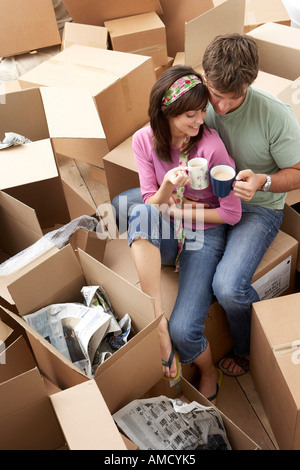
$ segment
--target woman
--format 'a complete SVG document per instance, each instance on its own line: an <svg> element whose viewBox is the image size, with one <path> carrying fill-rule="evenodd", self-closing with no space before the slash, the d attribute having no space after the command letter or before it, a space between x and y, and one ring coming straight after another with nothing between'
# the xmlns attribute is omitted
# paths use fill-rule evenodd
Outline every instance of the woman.
<svg viewBox="0 0 300 470"><path fill-rule="evenodd" d="M175 265L179 272L179 287L176 302L169 321L163 315L159 328L160 342L165 376L173 380L180 371L174 355L173 344L183 364L195 363L200 371L199 391L215 404L217 388L217 372L212 360L210 348L204 333L204 322L212 300L212 279L225 247L226 237L226 224L234 225L241 218L241 204L232 191L229 196L219 200L213 193L210 181L207 189L197 190L191 189L187 166L187 161L198 156L207 159L209 169L216 164L228 164L234 168L234 163L217 133L204 125L208 95L208 91L200 75L188 66L174 66L162 74L151 90L149 110L150 124L134 134L132 143L139 174L141 190L144 203L133 207L129 220L128 239L143 291L154 298L156 316L164 313L160 281L161 264Z"/></svg>

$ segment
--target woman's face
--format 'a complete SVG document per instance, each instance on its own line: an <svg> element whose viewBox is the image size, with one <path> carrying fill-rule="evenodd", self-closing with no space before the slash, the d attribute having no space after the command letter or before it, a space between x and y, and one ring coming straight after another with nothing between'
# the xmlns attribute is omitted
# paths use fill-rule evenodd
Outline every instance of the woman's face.
<svg viewBox="0 0 300 470"><path fill-rule="evenodd" d="M187 135L191 137L197 136L200 127L203 123L206 115L206 110L191 110L175 117L169 119L169 123L172 136L172 138L179 139Z"/></svg>

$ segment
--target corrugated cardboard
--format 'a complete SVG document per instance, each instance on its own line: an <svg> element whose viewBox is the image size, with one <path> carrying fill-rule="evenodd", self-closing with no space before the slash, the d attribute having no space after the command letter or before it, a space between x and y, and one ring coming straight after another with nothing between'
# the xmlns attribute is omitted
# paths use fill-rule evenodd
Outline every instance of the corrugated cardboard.
<svg viewBox="0 0 300 470"><path fill-rule="evenodd" d="M0 161L1 166L0 179L0 189L27 205L35 210L41 227L44 228L51 227L58 223L64 224L70 220L70 218L67 205L51 144L50 139L44 139L38 141L4 149L1 150ZM0 107L0 109L6 108L6 105Z"/></svg>
<svg viewBox="0 0 300 470"><path fill-rule="evenodd" d="M201 65L204 52L209 43L213 40L216 35L232 32L243 33L244 24L245 0L228 0L197 17L194 15L190 21L186 22L185 27L185 43L184 48L181 47L177 52L185 51L185 63L194 67ZM196 43L198 47L194 47Z"/></svg>
<svg viewBox="0 0 300 470"><path fill-rule="evenodd" d="M278 23L290 26L291 21L286 9L283 4L282 0L247 0L245 4L245 9L244 32L246 33L259 26L265 23L270 22Z"/></svg>
<svg viewBox="0 0 300 470"><path fill-rule="evenodd" d="M132 347L127 349L127 354L118 358L113 356L111 361L104 363L96 379L97 384L109 409L112 414L132 400L145 397L164 395L174 398L184 395L190 402L194 400L206 406L211 406L211 403L207 400L189 383L183 378L174 386L170 386L169 382L162 379L161 363L159 341L157 328L149 328L132 340ZM259 447L220 411L227 435L233 449L255 450ZM118 393L111 393L112 390L118 390Z"/></svg>
<svg viewBox="0 0 300 470"><path fill-rule="evenodd" d="M114 0L113 2L109 2L106 0L85 0L84 3L80 0L64 0L65 5L73 19L74 22L78 23L103 26L105 21L154 11L158 14L162 14L162 8L159 0L142 0L144 1L136 0L127 1L121 0Z"/></svg>
<svg viewBox="0 0 300 470"><path fill-rule="evenodd" d="M280 93L289 88L289 86L293 83L291 80L268 73L259 70L258 75L252 86L262 89L276 96L280 97Z"/></svg>
<svg viewBox="0 0 300 470"><path fill-rule="evenodd" d="M52 0L1 0L0 5L1 28L0 29L0 57L6 57L24 53L30 51L60 44L61 40L54 10Z"/></svg>
<svg viewBox="0 0 300 470"><path fill-rule="evenodd" d="M265 72L280 76L292 80L296 80L300 75L300 31L299 29L276 23L269 22L259 27L254 29L247 33L255 39L259 47L260 63L260 68Z"/></svg>
<svg viewBox="0 0 300 470"><path fill-rule="evenodd" d="M299 317L299 309L300 293L294 294L253 304L250 359L251 373L258 393L280 449L285 450L300 450L300 428L299 424L300 402L299 346L300 342Z"/></svg>
<svg viewBox="0 0 300 470"><path fill-rule="evenodd" d="M160 0L163 12L160 16L166 27L167 37L167 47L168 53L171 57L175 57L176 53L185 50L185 23L190 21L207 11L215 7L213 0L168 0ZM198 48L201 44L196 44Z"/></svg>
<svg viewBox="0 0 300 470"><path fill-rule="evenodd" d="M150 91L156 79L152 59L146 56L77 45L73 45L23 75L19 80L22 88L37 86L87 88L94 98L105 134L109 151L124 140L136 130L148 121L148 103Z"/></svg>
<svg viewBox="0 0 300 470"><path fill-rule="evenodd" d="M133 331L139 332L154 320L154 301L137 288L83 251L79 250L80 263L71 246L67 245L43 262L29 270L9 285L8 289L15 304L2 309L25 329L39 367L46 377L63 389L88 380L86 376L47 341L31 328L21 317L27 313L31 313L47 305L63 302L84 302L80 290L85 285L101 285L105 290L117 315L121 318L127 313L131 315ZM39 296L33 295L33 290L40 293ZM123 351L119 350L115 354Z"/></svg>
<svg viewBox="0 0 300 470"><path fill-rule="evenodd" d="M107 45L108 35L107 28L101 26L87 25L78 23L70 22L65 23L63 31L61 49L63 50L68 47L75 44L80 45L92 47L96 47L100 48L107 49Z"/></svg>
<svg viewBox="0 0 300 470"><path fill-rule="evenodd" d="M155 67L166 65L168 61L166 38L166 30L165 26L158 15L154 12L152 12L103 22L108 31L111 42L112 48L114 50L144 55L151 56Z"/></svg>

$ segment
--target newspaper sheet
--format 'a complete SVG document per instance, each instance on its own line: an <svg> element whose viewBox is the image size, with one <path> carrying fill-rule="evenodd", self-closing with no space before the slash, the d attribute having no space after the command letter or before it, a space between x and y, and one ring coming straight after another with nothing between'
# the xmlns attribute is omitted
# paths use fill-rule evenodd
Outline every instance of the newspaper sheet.
<svg viewBox="0 0 300 470"><path fill-rule="evenodd" d="M22 145L26 143L30 143L31 141L25 137L16 133L10 132L6 133L5 132L5 137L3 141L1 142L0 143L0 150L6 148L13 146Z"/></svg>
<svg viewBox="0 0 300 470"><path fill-rule="evenodd" d="M114 414L113 417L120 429L134 442L138 445L141 450L171 450L175 451L184 450L231 450L221 416L215 407L206 407L194 401L188 404L179 399L171 399L165 396L161 396L148 399L141 399L133 401Z"/></svg>
<svg viewBox="0 0 300 470"><path fill-rule="evenodd" d="M92 302L89 306L84 303L69 303L53 304L43 308L34 313L23 316L24 320L30 325L43 337L90 378L92 378L98 366L116 350L124 344L130 331L130 318L125 316L119 323L117 318L110 308L108 299L105 292L101 286L94 286L93 293L97 292L97 298L101 300L103 307L98 300L91 297ZM88 285L87 290L91 289Z"/></svg>

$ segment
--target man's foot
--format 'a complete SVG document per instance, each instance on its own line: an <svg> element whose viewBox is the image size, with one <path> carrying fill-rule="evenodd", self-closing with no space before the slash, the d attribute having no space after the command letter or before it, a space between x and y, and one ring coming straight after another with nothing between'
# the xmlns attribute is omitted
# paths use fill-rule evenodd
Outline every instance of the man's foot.
<svg viewBox="0 0 300 470"><path fill-rule="evenodd" d="M158 328L159 337L160 341L161 357L165 364L169 362L173 346L170 337L168 327L168 323L167 319L163 316ZM172 378L176 377L178 372L177 367L176 357L174 353L174 355L171 364L163 365L163 371L164 375L168 378Z"/></svg>
<svg viewBox="0 0 300 470"><path fill-rule="evenodd" d="M243 375L249 371L249 356L244 357L236 355L233 351L224 358L219 362L219 367L222 371L224 374L235 377Z"/></svg>

